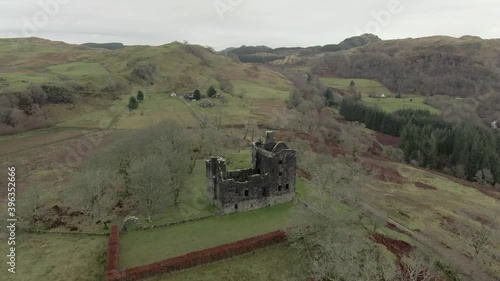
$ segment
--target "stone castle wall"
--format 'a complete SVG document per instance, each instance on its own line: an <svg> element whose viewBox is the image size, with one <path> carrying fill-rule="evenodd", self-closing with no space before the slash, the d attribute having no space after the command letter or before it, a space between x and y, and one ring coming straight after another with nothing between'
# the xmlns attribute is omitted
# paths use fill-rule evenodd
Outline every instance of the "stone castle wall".
<svg viewBox="0 0 500 281"><path fill-rule="evenodd" d="M206 161L207 193L213 204L226 213L242 212L267 207L292 201L295 197L296 185L296 152L288 148L285 144L280 142L275 143L269 133L265 143L255 143L252 150L252 158L253 167L249 169L231 171L227 171L227 166L224 159L212 157L211 159Z"/></svg>

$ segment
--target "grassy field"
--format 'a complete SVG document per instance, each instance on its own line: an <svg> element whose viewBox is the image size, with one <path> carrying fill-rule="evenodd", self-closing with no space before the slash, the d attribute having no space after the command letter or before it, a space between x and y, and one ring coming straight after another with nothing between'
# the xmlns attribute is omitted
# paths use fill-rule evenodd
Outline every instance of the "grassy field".
<svg viewBox="0 0 500 281"><path fill-rule="evenodd" d="M140 103L138 109L131 111L127 108L128 100L128 96L124 96L122 100L114 102L112 106L106 109L88 112L76 117L58 124L55 126L62 127L99 128L103 129L107 128L120 129L138 129L145 128L166 120L173 120L184 126L195 126L198 122L190 111L179 98L172 98L164 94L152 93L147 93L144 102Z"/></svg>
<svg viewBox="0 0 500 281"><path fill-rule="evenodd" d="M364 95L362 99L363 102L369 105L378 107L388 112L393 112L402 109L419 109L428 110L433 113L440 113L440 110L437 109L424 103L425 97L418 96L414 95L405 95L400 99L390 97L384 98L371 98Z"/></svg>
<svg viewBox="0 0 500 281"><path fill-rule="evenodd" d="M276 88L270 85L265 85L254 83L247 81L237 80L233 82L236 94L240 94L242 90L246 90L246 94L245 98L250 99L260 99L264 100L271 99L285 100L289 97L289 92L287 88Z"/></svg>
<svg viewBox="0 0 500 281"><path fill-rule="evenodd" d="M391 112L406 108L417 109L425 109L435 113L441 112L437 109L424 103L425 98L417 95L403 94L401 99L394 98L394 93L393 93L378 81L365 79L330 78L320 78L321 82L330 87L345 90L349 90L351 81L354 81L356 90L362 92L362 101L367 104L372 106L376 106L388 112ZM370 98L369 95L382 95L383 93L387 98Z"/></svg>
<svg viewBox="0 0 500 281"><path fill-rule="evenodd" d="M6 265L3 265L0 275L0 280L25 281L51 280L56 281L87 281L104 280L104 275L106 256L107 237L81 237L50 235L40 235L24 234L18 233L16 247L17 253L16 275L7 272ZM1 243L0 250L3 253L7 253L7 243ZM4 232L2 232L2 240L6 240Z"/></svg>
<svg viewBox="0 0 500 281"><path fill-rule="evenodd" d="M72 62L74 63L63 64L54 66L47 68L52 72L57 74L74 78L83 78L81 77L90 78L94 78L108 75L110 73L105 69L98 63Z"/></svg>
<svg viewBox="0 0 500 281"><path fill-rule="evenodd" d="M298 280L290 273L290 258L296 254L295 249L282 245L272 247L258 250L249 254L231 259L225 260L211 264L204 265L188 270L151 279L157 281L176 281L193 280L216 281L222 280L227 281L277 281L290 280L288 281Z"/></svg>
<svg viewBox="0 0 500 281"><path fill-rule="evenodd" d="M237 214L191 223L159 229L142 232L131 232L121 236L120 263L120 268L125 269L156 262L167 258L189 253L193 251L209 248L281 229L300 223L293 217L293 204L290 203L285 205L276 206L260 210Z"/></svg>
<svg viewBox="0 0 500 281"><path fill-rule="evenodd" d="M80 129L66 128L50 128L46 129L43 129L31 131L20 134L4 136L0 136L0 155L10 153L48 144L79 136L85 134L86 131Z"/></svg>

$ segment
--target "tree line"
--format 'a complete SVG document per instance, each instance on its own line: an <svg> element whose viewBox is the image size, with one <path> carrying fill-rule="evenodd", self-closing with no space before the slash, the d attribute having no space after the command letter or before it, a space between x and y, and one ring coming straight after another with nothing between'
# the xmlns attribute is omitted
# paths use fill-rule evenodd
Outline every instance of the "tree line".
<svg viewBox="0 0 500 281"><path fill-rule="evenodd" d="M340 114L344 116L347 121L357 121L365 124L367 128L389 135L400 137L400 147L403 151L405 161L419 166L446 172L460 178L478 182L482 184L494 184L500 181L500 133L484 127L468 123L461 123L455 124L446 122L436 115L426 110L404 109L391 113L386 112L378 108L368 106L353 99L348 98L343 101L340 108Z"/></svg>

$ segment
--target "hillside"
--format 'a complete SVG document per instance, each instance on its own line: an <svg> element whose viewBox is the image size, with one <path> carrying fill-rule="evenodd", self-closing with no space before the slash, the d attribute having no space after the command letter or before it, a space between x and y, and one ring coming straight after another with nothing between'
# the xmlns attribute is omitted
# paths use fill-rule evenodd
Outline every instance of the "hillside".
<svg viewBox="0 0 500 281"><path fill-rule="evenodd" d="M258 49L260 53L253 53L257 58L265 51L267 58L273 58L270 64L277 68L292 68L302 70L323 78L367 79L379 81L394 94L424 96L426 104L438 108L448 121L472 120L489 125L494 121L500 119L499 109L500 103L500 39L484 40L478 37L466 36L459 38L437 36L413 39L381 40L375 36L368 34L347 39L339 44L305 48L283 48L262 50ZM235 54L246 51L243 61L247 61L251 47L247 47L229 51Z"/></svg>
<svg viewBox="0 0 500 281"><path fill-rule="evenodd" d="M70 122L74 118L87 120L85 126L96 118L93 112L106 111L97 114L111 120L116 120L119 111L125 115L128 95L134 95L141 89L156 97L159 105L167 106L172 103L164 99L173 92L181 94L199 88L204 94L210 85L214 85L219 92L228 94L231 106L225 108L229 120L231 115L251 115L254 97L266 99L277 99L284 100L291 88L290 83L281 75L265 67L258 67L239 63L200 46L183 44L176 42L156 47L148 46L128 46L114 50L62 43L35 38L23 39L0 40L0 130L2 134L46 127L57 124L65 126L80 126L80 122ZM158 121L157 113L162 109L145 106L142 110L147 110L154 120Z"/></svg>

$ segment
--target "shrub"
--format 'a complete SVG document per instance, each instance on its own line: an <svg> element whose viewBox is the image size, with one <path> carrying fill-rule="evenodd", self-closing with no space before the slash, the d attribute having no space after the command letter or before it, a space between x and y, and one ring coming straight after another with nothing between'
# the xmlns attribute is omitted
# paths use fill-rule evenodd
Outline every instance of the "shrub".
<svg viewBox="0 0 500 281"><path fill-rule="evenodd" d="M154 77L156 72L156 66L152 64L148 64L146 65L137 67L133 70L132 75L133 76L134 76L150 83L153 84Z"/></svg>
<svg viewBox="0 0 500 281"><path fill-rule="evenodd" d="M488 169L484 169L479 171L478 171L475 176L475 178L476 182L482 185L492 185L494 182L494 178L490 170Z"/></svg>
<svg viewBox="0 0 500 281"><path fill-rule="evenodd" d="M397 162L403 162L404 160L404 154L402 150L401 149L390 146L386 146L385 148L384 146L384 155L391 160Z"/></svg>
<svg viewBox="0 0 500 281"><path fill-rule="evenodd" d="M113 225L110 234L108 242L107 260L106 267L106 280L118 280L119 274L118 275L119 252L120 247L119 244L119 228L117 225Z"/></svg>
<svg viewBox="0 0 500 281"><path fill-rule="evenodd" d="M58 104L59 103L73 103L74 101L74 97L68 90L68 89L61 87L49 85L42 85L41 87L43 91L47 94L47 101L50 103Z"/></svg>

